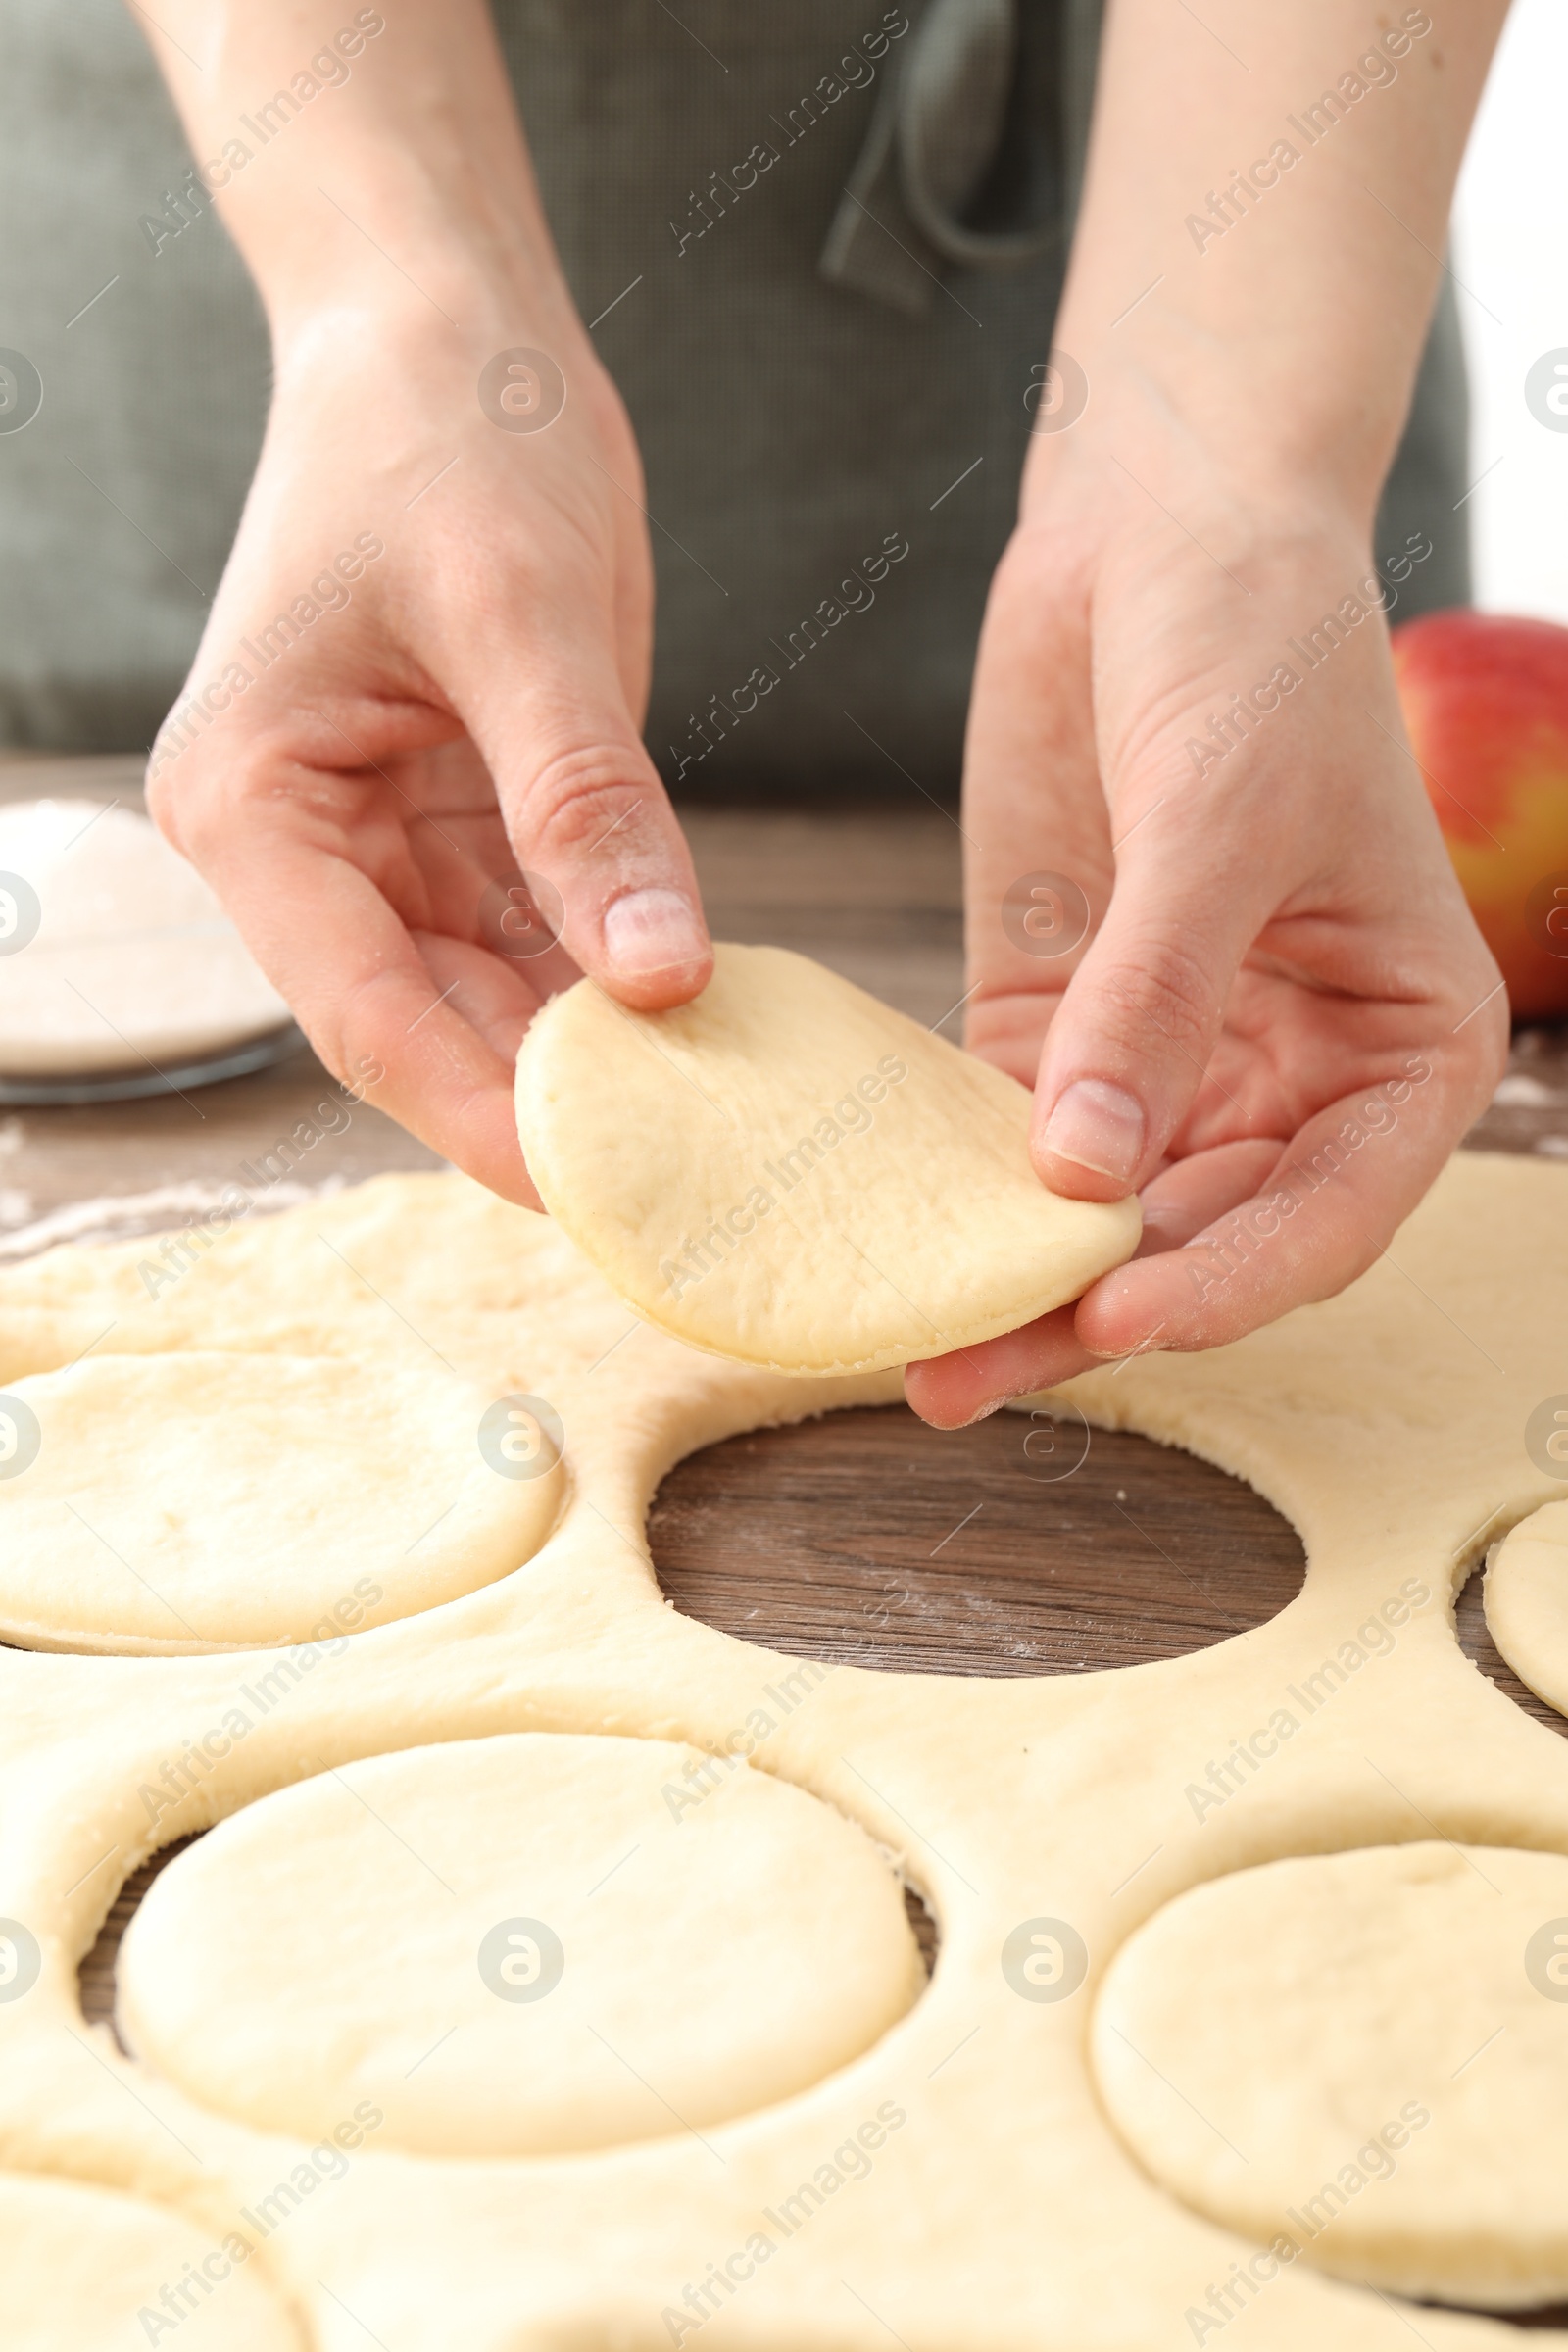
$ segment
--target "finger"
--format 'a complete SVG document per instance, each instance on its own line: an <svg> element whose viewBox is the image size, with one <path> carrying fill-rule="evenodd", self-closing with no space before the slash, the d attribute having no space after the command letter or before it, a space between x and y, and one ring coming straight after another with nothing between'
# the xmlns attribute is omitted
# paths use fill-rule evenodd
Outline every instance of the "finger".
<svg viewBox="0 0 1568 2352"><path fill-rule="evenodd" d="M967 1046L1031 1088L1037 1076L1045 1028L1109 902L1113 872L1103 796L1100 790L1089 681L1087 614L1039 536L1019 532L1010 544L993 585L980 643L964 751L965 927L971 996L965 1023Z"/></svg>
<svg viewBox="0 0 1568 2352"><path fill-rule="evenodd" d="M940 1429L964 1426L1011 1398L1051 1387L1102 1362L1102 1357L1085 1345L1075 1326L1075 1307L1069 1304L995 1340L943 1357L908 1364L906 1369L906 1399L921 1417ZM1137 1257L1174 1250L1198 1233L1209 1219L1249 1199L1258 1181L1276 1167L1285 1148L1278 1140L1234 1143L1176 1163L1156 1176L1140 1197L1144 1220Z"/></svg>
<svg viewBox="0 0 1568 2352"><path fill-rule="evenodd" d="M1287 1149L1283 1138L1239 1140L1195 1152L1164 1169L1142 1191L1143 1229L1136 1258L1182 1247L1211 1221L1250 1199L1272 1173Z"/></svg>
<svg viewBox="0 0 1568 2352"><path fill-rule="evenodd" d="M1264 915L1254 893L1258 858L1237 856L1227 840L1184 817L1161 824L1157 805L1126 849L1104 922L1063 997L1051 1025L1037 1086L1032 1150L1035 1165L1048 1187L1072 1197L1102 1200L1124 1198L1149 1179L1193 1102L1221 1031L1227 994Z"/></svg>
<svg viewBox="0 0 1568 2352"><path fill-rule="evenodd" d="M608 614L599 608L592 582L557 581L547 606L511 619L513 642L465 648L453 697L486 760L518 863L553 886L563 903L562 943L580 968L630 1007L658 1010L690 1000L711 976L712 956L689 848L627 707Z"/></svg>
<svg viewBox="0 0 1568 2352"><path fill-rule="evenodd" d="M435 989L455 1013L469 1024L504 1062L514 1065L525 1031L544 1000L513 967L478 946L447 935L414 929L411 936Z"/></svg>
<svg viewBox="0 0 1568 2352"><path fill-rule="evenodd" d="M1054 1311L997 1339L946 1356L906 1364L905 1382L906 1401L921 1418L939 1429L957 1429L985 1416L1008 1399L1054 1386L1100 1361L1075 1334L1071 1305Z"/></svg>
<svg viewBox="0 0 1568 2352"><path fill-rule="evenodd" d="M348 859L254 818L243 832L243 854L204 859L250 950L286 1001L323 1061L339 1079L481 1183L524 1207L542 1206L524 1164L515 1127L513 1062L454 1006L449 981L434 978L407 929L371 881Z"/></svg>
<svg viewBox="0 0 1568 2352"><path fill-rule="evenodd" d="M1475 1051L1408 1054L1394 1076L1346 1096L1308 1121L1282 1153L1259 1191L1206 1224L1180 1249L1162 1250L1102 1278L1077 1303L1076 1336L1101 1359L1150 1349L1194 1349L1230 1342L1297 1305L1332 1296L1379 1257L1437 1175L1472 1115L1482 1080Z"/></svg>

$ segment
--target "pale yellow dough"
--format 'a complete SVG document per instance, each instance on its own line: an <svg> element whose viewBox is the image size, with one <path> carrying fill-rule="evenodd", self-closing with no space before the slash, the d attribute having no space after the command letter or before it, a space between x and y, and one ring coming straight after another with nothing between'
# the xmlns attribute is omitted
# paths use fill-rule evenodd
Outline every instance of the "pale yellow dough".
<svg viewBox="0 0 1568 2352"><path fill-rule="evenodd" d="M1499 1651L1523 1682L1561 1711L1568 1714L1568 1498L1543 1507L1513 1529L1501 1543L1487 1572L1484 1594L1487 1623Z"/></svg>
<svg viewBox="0 0 1568 2352"><path fill-rule="evenodd" d="M517 1062L517 1124L530 1170L547 1206L621 1297L651 1321L697 1348L789 1372L845 1372L893 1366L993 1338L1078 1297L1095 1279L1132 1254L1141 1229L1136 1201L1102 1206L1065 1200L1044 1190L1029 1160L1030 1097L1018 1084L808 959L776 948L719 946L713 979L696 1003L661 1014L631 1014L587 981L553 1002L529 1028Z"/></svg>
<svg viewBox="0 0 1568 2352"><path fill-rule="evenodd" d="M177 2343L181 2352L302 2352L300 2336L246 2256L239 2264L182 2218L112 2189L0 2173L0 2270L5 2352L144 2352L149 2342Z"/></svg>
<svg viewBox="0 0 1568 2352"><path fill-rule="evenodd" d="M464 1177L396 1174L270 1215L268 1184L236 1183L223 1205L180 1232L89 1248L62 1246L0 1273L0 1379L57 1367L90 1346L139 1354L198 1348L345 1355L473 1372L490 1384L528 1390L564 1330L580 1323L587 1311L584 1262L550 1219L513 1206ZM590 1279L587 1290L600 1309L614 1302Z"/></svg>
<svg viewBox="0 0 1568 2352"><path fill-rule="evenodd" d="M477 1438L491 1396L440 1369L318 1356L193 1351L149 1356L94 1354L67 1370L18 1380L0 1400L0 1425L17 1463L16 1446L36 1443L35 1457L16 1474L0 1476L0 1637L28 1646L170 1652L323 1639L438 1603L516 1569L537 1547L560 1510L565 1475L558 1453L541 1454L542 1475L513 1479L483 1458Z"/></svg>
<svg viewBox="0 0 1568 2352"><path fill-rule="evenodd" d="M1159 1912L1117 1952L1094 2014L1094 2068L1110 2115L1145 2167L1186 2203L1281 2253L1389 2289L1505 2309L1568 2298L1568 2109L1561 2095L1568 2041L1568 1856L1428 1842L1277 1861L1199 1886Z"/></svg>
<svg viewBox="0 0 1568 2352"><path fill-rule="evenodd" d="M718 1774L701 1753L669 1742L524 1735L416 1749L304 1782L228 1821L162 1873L128 1932L119 1971L119 2020L133 2050L200 2101L258 2128L322 2140L366 2099L385 2115L375 2143L437 2154L505 2156L605 2147L711 2126L803 2090L857 2056L901 2017L926 1982L896 1877L861 1830L807 1793L739 1763Z"/></svg>
<svg viewBox="0 0 1568 2352"><path fill-rule="evenodd" d="M684 1452L763 1424L898 1396L898 1372L808 1380L699 1354L634 1317L552 1221L505 1206L460 1176L394 1177L191 1244L171 1285L157 1242L58 1251L0 1277L0 1385L63 1367L91 1343L157 1362L192 1348L315 1357L454 1379L547 1400L566 1433L562 1514L521 1571L307 1652L142 1657L0 1654L0 2152L11 2169L115 2181L181 2217L210 2249L237 2230L314 2352L1518 2352L1519 2336L1496 2321L1404 2304L1298 2259L1255 2289L1265 2251L1157 2180L1111 2121L1091 2065L1091 2015L1119 1950L1191 1891L1291 1857L1454 1840L1494 1871L1518 1974L1498 1990L1504 2033L1473 2060L1452 2045L1484 1963L1441 2011L1416 1983L1388 2029L1434 2119L1398 2157L1439 2166L1444 2101L1508 2086L1524 1959L1512 1875L1568 1858L1568 1740L1531 1720L1459 1652L1449 1595L1497 1536L1562 1495L1525 1442L1542 1402L1568 1394L1568 1168L1461 1153L1374 1268L1347 1293L1206 1356L1148 1355L1071 1384L1088 1419L1188 1447L1259 1487L1300 1529L1309 1563L1301 1595L1268 1625L1200 1652L1139 1668L994 1681L829 1666L721 1635L665 1605L649 1563L643 1517L662 1476ZM467 1885L425 1848L454 1897L356 1800L413 1750L472 1754L517 1734L705 1751L716 1790L663 1834L675 1854L705 1852L737 1785L854 1824L899 1859L937 1913L943 1942L929 1988L828 2072L723 2121L564 2153L424 2152L354 2124L352 2149L259 2130L83 2027L74 1975L121 1885L152 1849L218 1823L267 1861L257 1878L300 1937L269 1948L275 2085L301 2083L318 2043L311 1976L378 1922L377 1985L406 1947L426 1985L427 1923ZM1220 2088L1245 2100L1278 2078L1269 2034L1271 1928L1239 1918ZM1521 2129L1475 2192L1491 2264L1537 2265L1539 2111ZM668 1917L602 1969L606 2003L633 2018L645 1966L690 1920L714 1933L715 1874L670 1875ZM329 1798L383 1849L338 1886L295 1844L296 1891L272 1830ZM738 1977L709 2005L749 2068L778 2026L767 1961L749 1999ZM808 1866L737 1901L721 1937L755 1938L758 1920L819 1916ZM1454 2292L1460 2240L1410 2248L1412 2287ZM461 2054L466 2030L405 2062L392 2100ZM678 2002L651 2034L645 2075L689 2046ZM605 1864L625 1863L581 1904L588 1919L645 1860L632 1834ZM217 2002L191 1988L192 2050L218 2044ZM483 1845L533 1834L538 1806L488 1823ZM201 1843L171 1865L169 1902L204 1863ZM1183 2012L1204 2017L1207 1948ZM446 2129L466 2135L491 2124L453 2104ZM277 1987L299 1987L297 2050ZM470 1948L456 1999L483 1988Z"/></svg>

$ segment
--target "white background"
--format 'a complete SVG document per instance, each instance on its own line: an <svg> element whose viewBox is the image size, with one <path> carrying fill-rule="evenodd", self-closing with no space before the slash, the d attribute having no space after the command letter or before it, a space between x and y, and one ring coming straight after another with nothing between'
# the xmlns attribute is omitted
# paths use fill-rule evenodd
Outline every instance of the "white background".
<svg viewBox="0 0 1568 2352"><path fill-rule="evenodd" d="M1534 614L1568 622L1568 434L1541 426L1525 406L1522 384L1529 366L1544 351L1568 347L1568 0L1514 0L1479 115L1457 192L1452 260L1473 387L1470 480L1484 477L1470 499L1478 605L1487 610Z"/></svg>

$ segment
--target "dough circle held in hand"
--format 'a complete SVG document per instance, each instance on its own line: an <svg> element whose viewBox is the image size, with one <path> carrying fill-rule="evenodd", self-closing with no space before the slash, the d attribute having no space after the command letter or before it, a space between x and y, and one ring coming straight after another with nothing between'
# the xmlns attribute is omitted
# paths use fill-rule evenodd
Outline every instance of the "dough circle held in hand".
<svg viewBox="0 0 1568 2352"><path fill-rule="evenodd" d="M321 1640L436 1605L508 1574L536 1551L559 1511L566 1473L550 1440L538 1475L510 1475L504 1453L481 1448L481 1423L492 1401L465 1381L384 1360L194 1350L148 1355L94 1354L69 1369L21 1379L0 1395L0 1637L22 1646L169 1653Z"/></svg>
<svg viewBox="0 0 1568 2352"><path fill-rule="evenodd" d="M1274 2249L1277 2267L1299 2259L1380 2289L1503 2311L1568 2298L1568 2111L1561 2088L1568 2060L1568 1856L1428 1841L1272 1862L1207 1883L1178 1897L1135 1933L1111 1963L1094 2016L1093 2062L1109 2115L1147 2170L1182 2200L1223 2226Z"/></svg>
<svg viewBox="0 0 1568 2352"><path fill-rule="evenodd" d="M3 2250L5 2352L129 2352L165 2336L143 2314L177 2328L180 2352L298 2352L299 2334L261 2281L251 2243L240 2235L219 2238L172 2213L119 2191L58 2179L0 2174L0 2246ZM171 2287L180 2290L172 2302L163 2299Z"/></svg>
<svg viewBox="0 0 1568 2352"><path fill-rule="evenodd" d="M228 1819L166 1868L135 1914L119 1959L119 2023L133 2051L202 2103L259 2128L320 2139L368 2099L384 2113L374 2146L494 2157L600 2147L709 2127L802 2091L862 2052L908 2009L925 1981L896 1877L860 1828L792 1784L674 1743L606 1737L518 1733L380 1756L293 1786Z"/></svg>
<svg viewBox="0 0 1568 2352"><path fill-rule="evenodd" d="M529 1028L517 1062L517 1124L530 1171L548 1208L627 1302L662 1329L711 1352L795 1373L869 1371L981 1343L1072 1299L1136 1249L1141 1219L1135 1200L1104 1205L1066 1200L1044 1189L1029 1160L1030 1096L1020 1085L808 959L776 948L719 946L713 979L696 1002L662 1013L630 1013L586 980L550 1004Z"/></svg>

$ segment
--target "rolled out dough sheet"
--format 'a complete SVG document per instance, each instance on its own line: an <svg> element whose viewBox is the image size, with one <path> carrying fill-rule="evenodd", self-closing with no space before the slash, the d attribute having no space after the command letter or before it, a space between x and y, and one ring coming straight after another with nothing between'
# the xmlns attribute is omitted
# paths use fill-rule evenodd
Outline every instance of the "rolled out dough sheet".
<svg viewBox="0 0 1568 2352"><path fill-rule="evenodd" d="M868 1371L953 1350L1010 1330L1077 1297L1098 1277L1132 1254L1141 1229L1137 1201L1102 1205L1065 1200L1044 1189L1029 1159L1030 1097L1019 1085L805 957L771 947L719 946L713 979L696 1003L663 1013L631 1014L587 981L551 1003L530 1027L517 1059L517 1124L530 1170L548 1208L619 1295L648 1319L696 1348L789 1372Z"/></svg>
<svg viewBox="0 0 1568 2352"><path fill-rule="evenodd" d="M1543 1402L1568 1394L1568 1169L1462 1153L1376 1265L1347 1293L1200 1358L1150 1355L1071 1384L1089 1420L1188 1447L1260 1488L1299 1528L1309 1562L1301 1595L1270 1623L1201 1652L1128 1670L997 1681L860 1670L726 1638L665 1605L648 1560L643 1517L663 1474L684 1452L761 1424L897 1396L897 1371L807 1380L696 1352L633 1316L553 1222L505 1207L458 1177L393 1178L187 1246L177 1281L147 1281L155 1245L62 1251L0 1277L5 1386L109 1347L154 1370L189 1348L428 1370L549 1402L565 1432L562 1514L522 1570L302 1655L74 1656L0 1651L0 2151L11 2170L120 2182L219 2244L233 2230L320 2352L378 2338L393 2352L785 2351L883 2352L891 2331L913 2352L1134 2352L1225 2339L1220 2352L1407 2352L1413 2327L1435 2352L1503 2352L1519 2338L1494 2320L1405 2305L1300 2259L1280 2268L1250 2230L1215 2221L1112 2121L1090 2059L1101 1986L1201 1887L1238 1904L1223 2093L1255 2106L1283 2080L1256 2015L1280 1938L1243 1885L1265 1865L1452 1841L1495 1879L1512 1919L1516 1870L1559 1872L1568 1853L1568 1742L1530 1719L1459 1652L1448 1602L1494 1534L1561 1496L1526 1440ZM309 1975L354 1944L383 1987L406 1925L416 1958L468 1884L437 1845L376 1801L383 1769L443 1814L419 1758L536 1739L701 1752L715 1790L670 1825L669 1918L712 1925L719 1881L679 1861L717 1837L730 1792L755 1782L897 1856L937 1914L943 1943L930 1984L830 2070L778 2094L758 2083L781 2008L727 1986L710 2006L734 2052L733 2095L770 2099L715 2122L557 2153L433 2152L382 2141L396 2100L462 2056L466 2028L410 2052L374 2130L356 2124L353 2155L243 2121L225 2101L300 2086L318 2044ZM262 1861L254 1880L301 1940L270 1951L281 1982L301 1984L298 2047L261 1962L209 1936L206 1900L190 1900L193 1944L254 1995L267 2030L238 2042L245 2083L187 2083L83 2026L74 1976L123 1879L156 1847L220 1824L166 1873L171 1906L230 1834ZM1417 1985L1387 2034L1431 2120L1350 2202L1368 2216L1466 2104L1527 2024L1505 2002L1500 2037L1455 2051L1451 2016ZM378 1838L401 1912L361 1864L290 1893L274 1829L329 1796ZM1491 2257L1537 2267L1533 2187L1501 2212L1481 2184ZM632 1937L603 1982L617 2016L635 2020L645 1954ZM1454 2247L1409 2239L1410 2284L1452 2292ZM645 1860L628 1831L596 1893L572 1881L587 1919ZM1208 2034L1209 1946L1180 1997L1195 2050ZM192 2054L217 2042L217 2001L188 1977ZM493 1920L527 1990L527 1907ZM721 1937L756 1938L775 1893L738 1900ZM1447 1925L1486 1984L1492 1963L1461 1899ZM508 1815L503 1840L572 1808L571 1792ZM1287 2069L1282 2123L1310 2132L1317 2108ZM453 2094L430 2111L465 2140L486 2128ZM1346 2087L1355 2148L1378 2048ZM140 1982L133 2031L175 2035ZM815 1917L810 1868L796 1866L791 1908ZM1224 2128L1225 2116L1174 2064L1164 2070ZM157 1887L126 1950L157 1929ZM1315 2001L1321 1954L1290 1995ZM464 1983L485 1990L465 1927Z"/></svg>

